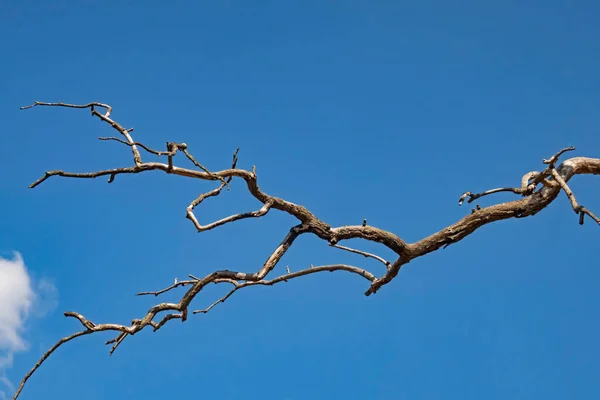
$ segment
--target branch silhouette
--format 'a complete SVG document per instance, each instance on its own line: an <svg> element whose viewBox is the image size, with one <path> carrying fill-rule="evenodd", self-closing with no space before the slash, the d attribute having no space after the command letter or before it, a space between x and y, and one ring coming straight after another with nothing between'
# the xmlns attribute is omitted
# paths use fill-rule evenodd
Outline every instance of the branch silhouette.
<svg viewBox="0 0 600 400"><path fill-rule="evenodd" d="M579 223L583 224L586 215L600 226L600 219L577 201L567 182L575 175L600 174L600 158L573 157L556 166L560 156L575 149L571 147L563 149L543 162L545 169L524 173L519 187L491 189L480 193L466 192L459 198L459 204L470 203L479 198L501 192L509 192L522 196L516 200L482 208L478 205L466 216L457 222L414 243L408 243L394 233L367 224L365 219L362 224L332 227L303 206L268 194L259 188L255 166L251 171L237 168L238 150L234 152L230 168L212 172L193 157L185 143L166 142L166 150L158 151L132 139L132 129L127 129L111 118L112 108L106 104L95 102L79 105L75 104L36 102L22 109L37 107L60 107L90 110L92 115L116 130L123 137L100 137L105 141L115 141L130 147L133 157L133 165L92 172L69 172L61 170L48 171L29 186L34 188L54 176L84 179L107 177L110 184L119 175L157 171L189 178L219 182L215 189L201 194L188 205L186 215L198 232L208 231L241 219L262 217L273 210L281 211L295 217L298 221L270 254L260 268L251 272L219 270L200 278L190 275L188 280L177 281L162 290L142 292L137 294L158 296L166 292L180 288L186 289L178 303L159 303L153 306L141 318L132 320L131 324L95 323L78 313L71 311L64 313L65 317L76 318L82 326L82 330L61 339L45 353L23 379L12 399L17 399L28 380L49 356L61 346L78 337L98 332L113 331L117 335L105 344L111 344L110 355L114 352L126 338L148 327L156 331L172 319L186 321L192 302L208 284L229 284L233 288L224 296L217 299L206 308L192 311L192 314L206 313L241 289L257 285L273 285L303 276L326 271L343 271L360 276L368 281L366 296L374 294L396 277L402 267L415 259L460 241L483 226L501 220L533 216L549 205L562 191L567 195L574 211L579 217ZM293 272L286 268L287 273L267 279L287 251L299 236L306 234L316 235L330 246L366 257L374 258L385 265L385 272L379 276L356 266L341 264L314 266ZM234 178L244 180L250 194L262 204L261 209L236 214L202 225L195 214L195 209L207 198L219 196ZM394 252L397 259L389 261L377 255L338 244L349 239L360 239L380 243ZM178 151L194 164L194 169L176 166L173 161ZM167 157L167 163L144 162L140 149L159 157Z"/></svg>

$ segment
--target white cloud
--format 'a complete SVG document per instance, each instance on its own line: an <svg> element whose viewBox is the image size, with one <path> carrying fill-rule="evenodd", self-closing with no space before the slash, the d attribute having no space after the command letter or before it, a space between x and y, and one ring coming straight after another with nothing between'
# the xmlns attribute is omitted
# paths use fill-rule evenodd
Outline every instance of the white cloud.
<svg viewBox="0 0 600 400"><path fill-rule="evenodd" d="M28 344L22 336L30 316L41 317L52 311L58 303L58 295L56 287L49 280L41 279L35 285L20 254L15 252L13 259L0 258L0 400L7 396L1 389L2 386L12 391L14 387L7 377L6 372L13 364L14 354L28 349Z"/></svg>

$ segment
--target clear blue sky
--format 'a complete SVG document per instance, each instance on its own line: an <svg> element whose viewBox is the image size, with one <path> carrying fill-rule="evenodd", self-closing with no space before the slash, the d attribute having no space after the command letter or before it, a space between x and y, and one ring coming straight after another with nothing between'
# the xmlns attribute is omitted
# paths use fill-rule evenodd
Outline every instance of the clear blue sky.
<svg viewBox="0 0 600 400"><path fill-rule="evenodd" d="M3 56L0 65L0 119L4 139L0 151L1 253L20 252L32 276L52 281L60 294L58 308L42 318L30 318L23 334L30 350L18 353L7 375L15 384L55 340L79 329L78 322L62 318L62 311L77 310L96 322L128 323L160 299L134 297L138 291L159 289L190 273L199 276L215 269L256 270L296 221L277 213L198 235L184 216L187 203L212 185L157 173L118 177L115 182L54 179L31 191L27 186L49 169L84 171L131 165L131 152L122 145L95 140L114 133L85 111L52 109L18 110L33 101L106 102L114 107L113 118L134 129L135 139L159 148L167 141L184 141L201 162L214 170L228 166L234 148L240 147L240 168L256 167L263 190L306 206L331 225L358 224L364 219L414 242L463 217L470 209L456 205L460 193L518 184L523 173L542 167L541 161L563 147L576 146L578 155L600 156L600 6L594 1L286 1L226 1L208 2L79 1L5 2L0 20ZM410 263L393 283L366 299L366 280L340 273L315 275L270 288L248 288L205 315L191 317L186 323L172 322L156 333L144 332L126 341L111 358L103 343L110 335L85 337L62 348L33 377L21 398L102 399L140 398L273 399L587 399L600 397L598 226L580 225L564 195L536 217L492 224L456 245ZM378 263L333 249L312 237L302 237L285 257L279 271L335 262L350 263L383 273ZM203 222L258 206L239 182L220 198L208 201L198 214ZM600 213L600 181L589 175L571 181L581 203ZM210 304L221 291L213 286L193 304L200 309ZM482 206L514 198L501 195L480 200ZM390 256L377 246L351 242L353 246ZM162 298L173 301L179 292Z"/></svg>

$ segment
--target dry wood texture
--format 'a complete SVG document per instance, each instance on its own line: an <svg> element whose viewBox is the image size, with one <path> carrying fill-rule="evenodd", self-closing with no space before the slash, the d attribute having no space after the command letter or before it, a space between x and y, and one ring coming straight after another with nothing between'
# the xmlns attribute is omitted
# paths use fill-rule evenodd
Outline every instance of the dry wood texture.
<svg viewBox="0 0 600 400"><path fill-rule="evenodd" d="M189 316L191 303L204 287L210 284L229 284L232 288L224 297L217 299L206 309L192 311L193 314L207 312L239 290L252 285L270 285L307 275L327 271L345 271L360 276L368 281L367 296L374 294L397 276L401 268L412 260L462 240L482 226L500 220L533 216L547 206L563 191L568 197L574 211L579 217L579 223L583 224L586 216L600 225L600 219L577 201L567 182L574 176L580 174L600 174L600 159L583 157L569 158L557 166L558 159L566 152L573 151L573 147L563 149L547 160L543 160L544 168L540 171L528 172L523 176L519 187L494 189L479 193L466 192L459 198L459 205L497 192L511 192L521 196L516 200L483 208L476 206L471 213L457 222L415 243L407 243L397 234L369 225L365 219L361 225L332 227L305 207L268 194L259 187L255 167L250 171L236 168L238 151L234 153L230 168L219 171L211 171L203 166L193 157L185 143L166 143L166 150L158 151L133 140L131 133L134 129L127 129L110 117L113 109L109 105L95 102L81 105L58 103L35 102L24 109L40 106L88 109L91 114L112 127L122 137L102 137L98 139L116 141L129 147L133 156L133 165L94 172L77 173L58 170L49 171L29 186L33 188L54 176L73 178L96 178L106 176L110 184L120 174L136 174L157 169L169 174L219 183L215 189L199 195L187 208L187 216L197 231L202 232L245 218L259 218L274 210L288 213L298 220L259 269L250 272L219 270L200 278L190 275L188 280L179 281L159 291L137 293L140 295L158 295L183 286L186 290L178 303L159 303L150 308L146 314L127 325L108 323L94 323L77 312L64 312L65 316L77 319L82 325L82 330L60 340L48 350L23 379L13 399L18 397L28 379L53 352L62 345L78 337L102 331L115 331L116 337L105 344L112 344L111 355L126 338L147 327L157 330L172 319L186 320ZM315 266L291 273L287 268L285 274L267 279L282 257L298 237L304 234L313 234L331 246L377 260L385 265L385 273L379 276L356 266L341 264ZM258 210L237 214L202 225L193 211L207 198L218 196L234 178L245 180L249 192L264 205ZM388 261L379 256L340 245L344 240L358 238L383 244L396 254L396 259ZM174 158L179 151L195 165L195 170L174 165ZM140 150L167 158L167 163L144 162Z"/></svg>

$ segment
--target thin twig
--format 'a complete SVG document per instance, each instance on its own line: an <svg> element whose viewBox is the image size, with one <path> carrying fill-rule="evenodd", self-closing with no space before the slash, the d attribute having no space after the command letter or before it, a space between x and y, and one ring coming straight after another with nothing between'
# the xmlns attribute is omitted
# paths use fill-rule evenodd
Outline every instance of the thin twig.
<svg viewBox="0 0 600 400"><path fill-rule="evenodd" d="M388 261L379 256L359 250L344 246L343 246L336 244L330 244L330 246L357 254L363 255L365 257L370 258L368 257L373 258L384 264L387 269L392 264Z"/></svg>
<svg viewBox="0 0 600 400"><path fill-rule="evenodd" d="M150 291L140 292L135 295L137 296L152 295L157 296L164 293L181 286L185 286L194 284L198 279L194 279L196 280L191 280L179 281L161 290L155 291Z"/></svg>
<svg viewBox="0 0 600 400"><path fill-rule="evenodd" d="M544 159L543 162L544 164L548 164L550 168L554 168L555 163L557 162L560 156L566 152L573 151L575 150L575 147L571 146L571 147L564 148L555 154L549 159Z"/></svg>
<svg viewBox="0 0 600 400"><path fill-rule="evenodd" d="M171 152L165 151L160 151L154 150L139 142L137 142L129 143L121 139L114 137L98 137L99 140L104 141L116 141L125 145L130 146L136 145L142 148L149 153L159 156L167 155Z"/></svg>

